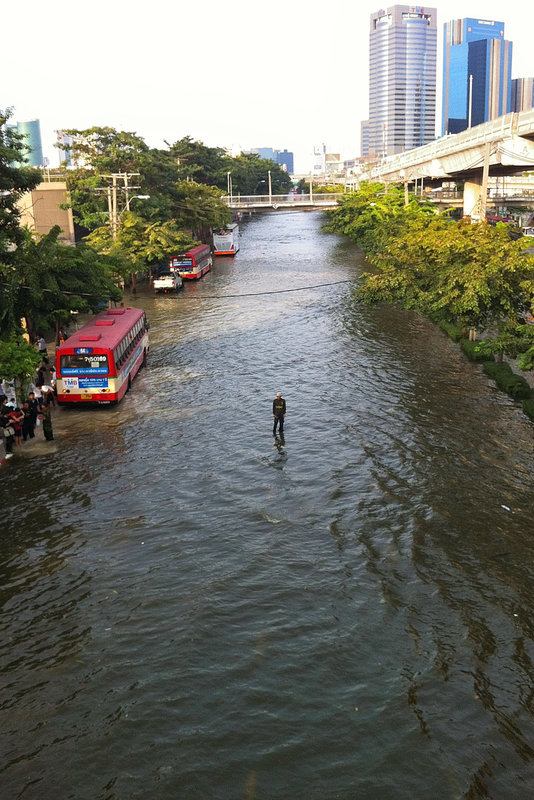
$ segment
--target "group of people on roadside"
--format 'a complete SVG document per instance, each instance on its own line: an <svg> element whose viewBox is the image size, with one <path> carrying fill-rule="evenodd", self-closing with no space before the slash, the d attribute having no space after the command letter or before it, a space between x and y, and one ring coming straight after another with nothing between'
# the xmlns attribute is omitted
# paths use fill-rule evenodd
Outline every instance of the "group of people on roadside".
<svg viewBox="0 0 534 800"><path fill-rule="evenodd" d="M44 437L47 441L54 440L51 416L51 408L56 405L55 386L55 368L49 364L46 342L42 336L35 344L42 358L41 362L37 368L34 382L29 385L27 395L21 406L17 405L13 384L8 381L0 381L0 439L4 441L6 458L12 456L14 447L20 447L25 440L35 438L36 429L42 425Z"/></svg>
<svg viewBox="0 0 534 800"><path fill-rule="evenodd" d="M53 432L51 414L52 401L49 392L38 397L34 391L30 391L22 406L18 406L4 394L0 395L0 428L4 441L6 458L13 455L13 448L22 446L23 441L34 438L37 427L42 426L44 437L48 442L53 439Z"/></svg>

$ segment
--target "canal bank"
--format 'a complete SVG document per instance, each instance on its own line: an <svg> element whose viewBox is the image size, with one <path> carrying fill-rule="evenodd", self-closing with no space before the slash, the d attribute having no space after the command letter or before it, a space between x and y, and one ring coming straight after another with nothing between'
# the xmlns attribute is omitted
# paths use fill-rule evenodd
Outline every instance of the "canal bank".
<svg viewBox="0 0 534 800"><path fill-rule="evenodd" d="M534 722L529 701L533 658L530 510L534 497L532 428L511 401L438 330L427 321L396 309L354 306L348 283L317 290L241 298L235 296L347 280L356 282L365 265L356 246L320 231L320 214L282 215L245 222L239 254L217 262L212 272L178 296L155 297L143 287L127 304L144 306L151 324L150 363L117 408L59 409L55 457L40 456L3 472L0 572L4 640L0 702L4 792L11 797L75 796L78 800L149 797L311 799L454 797L530 798ZM271 402L279 389L287 401L285 445L273 446Z"/></svg>

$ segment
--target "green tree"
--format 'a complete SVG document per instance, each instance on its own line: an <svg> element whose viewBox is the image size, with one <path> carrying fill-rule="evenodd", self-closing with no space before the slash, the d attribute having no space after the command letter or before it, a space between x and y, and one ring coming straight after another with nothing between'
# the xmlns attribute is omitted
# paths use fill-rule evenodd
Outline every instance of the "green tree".
<svg viewBox="0 0 534 800"><path fill-rule="evenodd" d="M71 160L75 168L67 171L66 177L74 219L81 227L89 231L101 226L108 213L108 202L106 194L106 186L112 186L111 178L105 177L114 174L134 174L135 178L129 181L132 187L138 186L143 174L151 160L150 155L152 151L141 137L132 132L118 131L114 128L97 126L83 130L73 129L64 130L71 138L71 143L67 145L57 144L60 149L69 150ZM124 181L118 178L117 183L118 204L123 208L126 200ZM135 194L137 190L133 188L129 191L130 196ZM141 192L150 194L144 185Z"/></svg>
<svg viewBox="0 0 534 800"><path fill-rule="evenodd" d="M40 171L26 166L20 167L13 166L13 163L22 163L25 159L23 146L25 138L6 126L12 113L11 108L5 111L0 110L0 259L9 261L9 255L24 237L20 225L20 211L17 204L23 194L33 189L42 180Z"/></svg>
<svg viewBox="0 0 534 800"><path fill-rule="evenodd" d="M102 226L91 233L87 238L87 243L97 251L115 259L115 263L119 264L119 273L124 278L132 276L132 283L135 287L135 277L136 273L168 259L171 254L189 249L194 243L190 235L179 229L173 221L148 223L133 212L124 212L114 240L110 226Z"/></svg>
<svg viewBox="0 0 534 800"><path fill-rule="evenodd" d="M270 171L271 193L275 195L285 194L291 189L293 184L289 175L284 171L280 165L269 159L262 159L258 154L242 154L228 161L228 170L231 171L232 187L233 194L252 195L268 195L269 173ZM226 190L226 183L223 188Z"/></svg>
<svg viewBox="0 0 534 800"><path fill-rule="evenodd" d="M139 172L143 161L143 156L150 150L143 138L132 132L118 131L114 128L95 126L84 130L68 129L64 131L73 140L67 145L58 144L59 149L69 149L73 164L94 170L100 175L116 172Z"/></svg>
<svg viewBox="0 0 534 800"><path fill-rule="evenodd" d="M331 214L327 229L347 234L363 247L375 272L363 275L364 283L357 292L357 297L371 303L383 301L398 304L426 315L456 321L473 329L491 326L504 333L510 325L516 325L523 308L531 305L534 294L534 258L525 252L527 245L520 241L512 241L506 226L455 222L445 216L438 216L430 204L420 203L413 196L405 207L403 189L394 187L387 190L379 184L362 185L359 192L349 195ZM513 346L506 337L499 341L498 347Z"/></svg>
<svg viewBox="0 0 534 800"><path fill-rule="evenodd" d="M60 324L70 319L70 311L86 312L97 311L101 305L111 299L118 300L121 294L114 279L115 263L83 243L74 247L65 245L58 241L60 230L57 225L46 235L37 240L27 233L25 242L18 248L15 268L9 277L10 296L12 305L12 315L19 319L25 318L30 339L35 338L38 331L45 331L55 328L57 337Z"/></svg>
<svg viewBox="0 0 534 800"><path fill-rule="evenodd" d="M23 146L23 137L6 125L11 115L11 110L0 111L0 290L0 337L5 338L20 329L20 318L16 317L13 292L13 286L16 269L15 264L19 248L25 240L26 235L20 224L20 214L18 202L23 195L34 188L41 181L41 173L37 170L27 167L16 167L11 165L15 162L22 163L24 159Z"/></svg>
<svg viewBox="0 0 534 800"><path fill-rule="evenodd" d="M177 185L177 191L172 201L173 218L179 228L190 232L193 238L205 241L209 238L211 228L217 228L225 225L231 218L231 213L221 199L222 191L214 187L189 181L180 181Z"/></svg>
<svg viewBox="0 0 534 800"><path fill-rule="evenodd" d="M209 147L199 141L194 141L190 136L186 136L169 146L169 154L176 167L178 180L193 180L194 182L218 187L224 189L226 185L226 177L227 165L230 160L223 149L218 147Z"/></svg>
<svg viewBox="0 0 534 800"><path fill-rule="evenodd" d="M3 379L14 380L17 401L21 404L25 395L27 386L34 376L36 368L41 359L34 347L21 338L13 336L7 341L0 340L0 375Z"/></svg>

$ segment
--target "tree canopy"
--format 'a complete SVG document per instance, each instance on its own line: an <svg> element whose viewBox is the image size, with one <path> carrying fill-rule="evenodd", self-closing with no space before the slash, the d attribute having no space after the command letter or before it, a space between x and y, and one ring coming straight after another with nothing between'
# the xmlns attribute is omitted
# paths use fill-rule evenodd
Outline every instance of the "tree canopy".
<svg viewBox="0 0 534 800"><path fill-rule="evenodd" d="M25 159L24 152L24 137L20 135L13 129L8 127L8 122L11 116L11 108L4 111L0 110L0 264L9 264L12 259L12 254L23 238L23 233L20 227L20 211L17 203L24 194L34 188L41 181L41 174L39 170L25 166L14 166L13 163L23 163Z"/></svg>
<svg viewBox="0 0 534 800"><path fill-rule="evenodd" d="M525 308L531 308L534 297L534 256L526 252L529 242L511 239L506 225L491 226L485 223L456 222L444 216L438 216L431 205L419 203L413 196L405 206L403 190L394 187L388 190L381 184L367 184L343 201L331 214L327 229L347 234L363 247L374 270L365 274L356 296L368 303L381 302L397 303L423 314L456 320L472 328L493 328L503 336L500 346L517 349L519 336L510 334L510 329L521 324Z"/></svg>

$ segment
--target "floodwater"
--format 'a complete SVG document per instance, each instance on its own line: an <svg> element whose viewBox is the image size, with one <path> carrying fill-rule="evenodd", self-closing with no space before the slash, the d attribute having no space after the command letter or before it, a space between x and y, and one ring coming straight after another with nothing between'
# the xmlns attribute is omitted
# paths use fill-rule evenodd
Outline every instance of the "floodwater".
<svg viewBox="0 0 534 800"><path fill-rule="evenodd" d="M127 302L145 307L152 327L149 363L119 407L55 411L55 442L23 449L0 469L1 717L0 797L4 800L296 800L531 799L534 795L534 482L534 425L436 327L406 312L353 305L350 292L366 265L352 243L321 232L321 213L279 213L251 218L242 225L242 249L234 259L217 259L212 273L177 296L153 296L147 286ZM279 389L288 401L284 442L272 438L271 402Z"/></svg>

